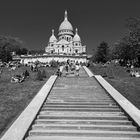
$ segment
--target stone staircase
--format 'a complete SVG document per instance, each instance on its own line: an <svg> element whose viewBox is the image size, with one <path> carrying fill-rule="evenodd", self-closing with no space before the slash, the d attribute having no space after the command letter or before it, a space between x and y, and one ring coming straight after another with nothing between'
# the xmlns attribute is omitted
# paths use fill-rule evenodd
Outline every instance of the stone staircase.
<svg viewBox="0 0 140 140"><path fill-rule="evenodd" d="M129 118L113 99L106 92L99 84L94 78L89 78L83 69L81 69L79 78L72 75L67 76L69 77L62 77L57 79L47 99L38 114L29 131L27 135L26 140L140 140L140 132L137 131L137 127L133 125L133 122Z"/></svg>

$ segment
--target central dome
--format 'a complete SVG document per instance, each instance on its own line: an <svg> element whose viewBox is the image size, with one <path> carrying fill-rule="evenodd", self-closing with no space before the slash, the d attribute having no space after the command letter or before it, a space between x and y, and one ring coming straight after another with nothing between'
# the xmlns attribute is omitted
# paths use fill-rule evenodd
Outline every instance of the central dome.
<svg viewBox="0 0 140 140"><path fill-rule="evenodd" d="M64 20L61 24L59 28L59 31L66 30L74 31L73 30L73 28L71 24L68 20L67 15L67 11L65 11L65 15Z"/></svg>
<svg viewBox="0 0 140 140"><path fill-rule="evenodd" d="M65 21L65 19L61 24L59 28L59 31L64 30L69 30L73 31L73 28L70 22L69 21Z"/></svg>

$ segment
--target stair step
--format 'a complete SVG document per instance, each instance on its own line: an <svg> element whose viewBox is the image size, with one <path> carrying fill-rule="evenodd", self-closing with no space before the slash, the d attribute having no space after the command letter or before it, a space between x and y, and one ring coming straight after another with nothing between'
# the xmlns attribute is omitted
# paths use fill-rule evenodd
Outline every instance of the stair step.
<svg viewBox="0 0 140 140"><path fill-rule="evenodd" d="M30 136L24 140L139 140L139 138L131 138L117 137L95 137L97 136L93 137L95 136L91 137L78 137L70 136L72 137L62 136Z"/></svg>
<svg viewBox="0 0 140 140"><path fill-rule="evenodd" d="M47 124L45 123L50 124L83 124L94 125L92 124L101 125L106 125L106 124L110 125L108 124L113 125L123 125L121 124L129 125L133 123L131 121L123 120L91 120L93 121L89 120L91 121L87 120L70 120L72 121L64 120L51 120L47 119L49 120L45 119L38 119L34 121L38 124L43 124L41 123Z"/></svg>
<svg viewBox="0 0 140 140"><path fill-rule="evenodd" d="M60 111L56 112L58 111L42 111L40 112L41 116L42 114L46 115L45 114L49 115L47 114L52 115L59 115L57 114L63 115L67 114L68 116L68 114L72 115L76 114L77 116L77 114L82 116L83 114L83 117L86 113L88 116L88 112L90 117L91 114L91 116L95 114L101 114L105 115L106 114L114 116L116 114L120 115L124 115L124 113L120 112L105 112L99 111L95 112L94 110L94 112L90 112L86 111L87 112L79 111L70 111L72 112L68 111L64 111L58 112Z"/></svg>
<svg viewBox="0 0 140 140"><path fill-rule="evenodd" d="M119 108L119 106L115 105L109 104L105 105L107 104L103 105L105 104L101 105L97 105L99 104L93 105L65 105L67 104L63 105L58 104L54 105L52 105L46 104L48 105L43 105L43 107L54 108L105 108L109 107L112 108Z"/></svg>
<svg viewBox="0 0 140 140"><path fill-rule="evenodd" d="M51 108L49 109L54 108L56 109L57 107L58 109L61 108L62 110L62 108L66 109L64 108L71 109L69 108L74 109L89 109L92 108L90 109L94 108L92 109L97 108L106 108L110 109L109 108L115 109L119 109L119 107L117 106L101 105L103 106L100 105L99 107L99 105L93 106L58 106L60 105L56 106L52 106L46 105L48 106L43 106L43 109Z"/></svg>
<svg viewBox="0 0 140 140"><path fill-rule="evenodd" d="M95 130L97 131L93 130L95 131L83 130L54 130L56 131L52 130L44 130L40 129L38 130L31 130L29 133L30 136L33 136L31 135L36 136L81 136L79 137L84 136L90 137L94 136L95 138L95 136L99 137L97 136L102 137L100 136L107 137L124 137L131 138L129 137L136 138L140 137L140 132L126 131L103 131Z"/></svg>
<svg viewBox="0 0 140 140"><path fill-rule="evenodd" d="M68 105L75 105L73 106L80 105L116 105L116 103L114 102L110 103L112 102L99 102L85 103L86 102L81 103L67 102L69 103L63 102L57 102L59 103L55 102L57 103L53 102L45 102L44 106L45 105L65 105L63 106Z"/></svg>
<svg viewBox="0 0 140 140"><path fill-rule="evenodd" d="M72 112L66 111L60 111L62 112L58 111L40 111L39 114L42 115L52 115L53 116L54 115L59 116L57 115L63 116L61 115L65 115L69 116L67 115L72 116L73 115L80 116L78 115L83 116L92 116L90 117L94 116L98 116L96 115L101 116L108 116L106 115L115 116L124 116L125 115L124 112L100 112L102 111L98 112L77 112L79 111L75 112L77 111Z"/></svg>
<svg viewBox="0 0 140 140"><path fill-rule="evenodd" d="M81 102L77 102L69 101L69 102L62 100L48 100L44 103L49 104L75 104L73 105L78 104L76 105L80 104L83 105L87 104L88 106L88 104L92 105L97 104L114 104L112 103L116 104L115 103L114 101L96 101L86 102L88 101L84 102L83 101Z"/></svg>
<svg viewBox="0 0 140 140"><path fill-rule="evenodd" d="M125 116L102 116L104 115L100 116L98 116L100 115L91 117L79 116L52 116L42 115L38 115L37 118L40 119L44 119L57 120L57 119L62 120L104 120L102 119L107 120L127 120L129 119Z"/></svg>
<svg viewBox="0 0 140 140"><path fill-rule="evenodd" d="M60 102L73 103L84 103L82 102L89 103L95 103L93 102L98 103L96 102L101 103L99 102L108 103L112 103L115 101L111 100L103 100L105 99L101 100L95 100L97 101L92 100L88 100L87 98L84 102L84 100L74 100L70 99L68 100L61 98L61 100L55 99L50 99L49 102L58 102L62 103Z"/></svg>
<svg viewBox="0 0 140 140"><path fill-rule="evenodd" d="M97 111L101 112L99 111L106 112L117 112L121 110L120 108L86 108L88 109L82 108L42 108L41 111L76 111L81 112L79 111L83 112L81 111L88 112L99 112Z"/></svg>
<svg viewBox="0 0 140 140"><path fill-rule="evenodd" d="M32 129L50 129L57 130L55 129L68 130L93 130L91 131L95 130L99 130L110 131L137 131L137 128L131 125L117 125L119 126L115 125L114 126L110 125L91 125L93 126L85 125L63 125L65 124L59 125L53 125L45 124L47 125L43 124L34 124L32 127Z"/></svg>
<svg viewBox="0 0 140 140"><path fill-rule="evenodd" d="M105 101L113 101L113 99L109 98L105 98L93 97L89 97L88 99L88 97L84 95L85 96L80 95L78 98L73 95L73 97L69 96L70 95L66 95L66 97L62 96L63 97L59 96L57 97L51 96L47 99L50 100L64 100L69 102L73 102L71 101L76 102L95 102L100 101L98 102Z"/></svg>
<svg viewBox="0 0 140 140"><path fill-rule="evenodd" d="M46 123L42 124L33 124L34 127L34 125L37 126L69 126L67 127L73 126L86 127L115 127L119 128L117 127L131 128L132 127L133 128L137 128L131 124L119 124L115 125L117 124L113 125L109 124L103 125L105 124L102 125L101 123L100 125L96 124L89 124L91 125L87 124L77 124L79 125L75 124L52 124L54 123L50 124L44 124Z"/></svg>

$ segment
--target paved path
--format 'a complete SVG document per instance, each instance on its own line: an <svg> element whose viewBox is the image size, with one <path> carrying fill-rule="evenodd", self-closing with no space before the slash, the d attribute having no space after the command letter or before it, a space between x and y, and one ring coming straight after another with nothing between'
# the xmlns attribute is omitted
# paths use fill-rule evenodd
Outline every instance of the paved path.
<svg viewBox="0 0 140 140"><path fill-rule="evenodd" d="M136 127L132 125L132 122L128 118L123 111L111 97L105 91L98 83L94 78L89 78L84 69L80 69L80 76L76 77L72 74L65 77L61 77L57 79L48 97L40 111L30 131L26 140L120 140L136 140L140 139L140 132L138 132Z"/></svg>

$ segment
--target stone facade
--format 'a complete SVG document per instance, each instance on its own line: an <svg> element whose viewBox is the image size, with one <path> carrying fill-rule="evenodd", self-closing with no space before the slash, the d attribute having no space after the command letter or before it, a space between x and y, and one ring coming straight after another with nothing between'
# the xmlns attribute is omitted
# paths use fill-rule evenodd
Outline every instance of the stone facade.
<svg viewBox="0 0 140 140"><path fill-rule="evenodd" d="M50 38L49 39L48 45L45 48L45 52L43 55L39 55L33 56L34 55L22 56L20 57L21 61L21 63L26 64L30 62L40 61L40 62L44 63L48 63L53 60L56 61L61 62L65 62L69 59L71 61L79 62L84 63L88 62L87 61L86 48L87 47L82 45L80 36L78 34L78 29L75 30L75 34L74 34L72 25L71 24L68 20L67 13L67 11L65 11L64 21L61 24L59 28L58 37L57 39L54 34L54 30L52 30L52 34Z"/></svg>
<svg viewBox="0 0 140 140"><path fill-rule="evenodd" d="M22 56L21 59L21 63L24 64L28 64L29 62L33 62L33 63L37 61L44 63L48 63L52 61L52 60L55 61L62 62L66 62L68 60L75 62L84 63L88 62L87 61L87 57L85 56L70 56L66 55L68 56L64 55L66 56L61 55L63 56L59 55L45 55L47 56L44 55L42 56Z"/></svg>
<svg viewBox="0 0 140 140"><path fill-rule="evenodd" d="M78 29L76 28L75 34L74 36L73 28L71 24L68 20L67 13L67 11L65 11L64 21L61 24L59 28L58 39L56 38L54 34L54 30L52 30L52 34L49 40L48 45L45 50L47 52L45 53L52 54L61 54L68 55L81 54L85 54L86 52L86 46L84 46L82 45L80 36L78 34Z"/></svg>

